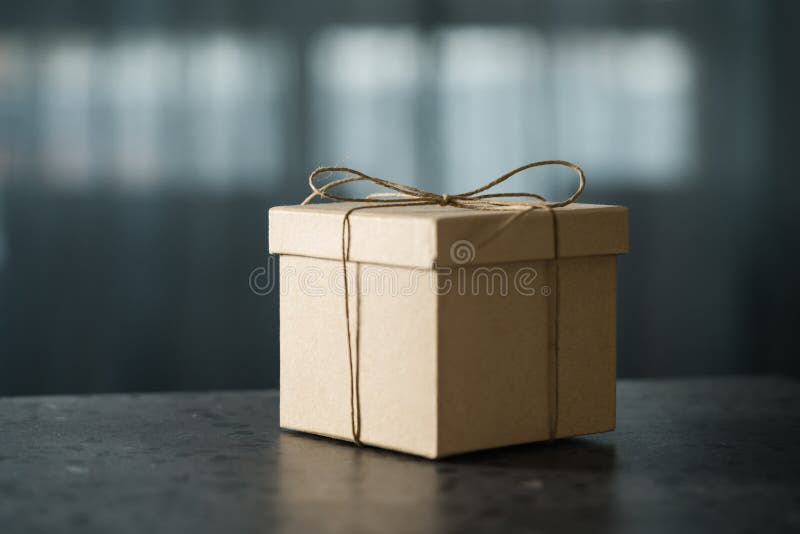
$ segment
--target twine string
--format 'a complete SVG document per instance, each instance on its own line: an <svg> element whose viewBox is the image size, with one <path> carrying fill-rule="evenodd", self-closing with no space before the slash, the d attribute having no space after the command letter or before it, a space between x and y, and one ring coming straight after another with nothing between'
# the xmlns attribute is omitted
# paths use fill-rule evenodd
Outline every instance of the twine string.
<svg viewBox="0 0 800 534"><path fill-rule="evenodd" d="M548 398L549 440L557 438L559 411L558 403L559 371L558 345L559 323L559 293L560 287L558 230L555 209L574 203L584 190L586 182L585 175L579 166L563 160L545 160L525 164L473 190L453 195L433 193L419 188L371 176L357 170L346 167L319 167L309 175L309 184L312 192L301 204L306 205L317 197L336 201L364 203L346 210L342 222L341 257L343 276L345 317L349 366L351 431L354 444L361 446L361 422L358 347L353 348L347 263L349 259L351 238L351 215L359 210L389 207L405 207L435 205L482 211L503 211L512 212L510 216L475 245L477 249L494 239L518 219L536 209L545 209L551 214L553 226L555 295L552 331L552 359L548 366L553 372L548 371ZM574 170L580 179L577 188L569 197L560 201L548 201L540 195L528 192L496 193L484 193L517 174L532 168L551 165L562 166ZM352 197L334 193L330 191L345 184L363 181L391 190L360 197ZM317 178L324 174L340 172L350 175L318 186ZM509 199L532 199L524 202ZM358 345L358 336L356 331L356 345Z"/></svg>

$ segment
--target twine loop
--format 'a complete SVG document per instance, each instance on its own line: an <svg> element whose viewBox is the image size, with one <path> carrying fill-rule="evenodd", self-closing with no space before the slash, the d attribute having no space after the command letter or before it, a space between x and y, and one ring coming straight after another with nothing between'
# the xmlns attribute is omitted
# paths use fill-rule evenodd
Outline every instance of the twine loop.
<svg viewBox="0 0 800 534"><path fill-rule="evenodd" d="M545 160L525 164L475 189L456 195L438 194L418 188L367 175L360 171L346 167L320 167L314 170L309 177L309 184L312 192L301 204L306 205L318 197L335 201L364 203L346 210L342 221L341 259L343 270L344 300L350 379L350 408L352 437L355 444L362 445L360 438L361 434L358 351L358 347L353 348L353 337L350 324L349 286L347 272L350 242L350 215L359 210L386 207L402 207L432 205L446 206L483 211L509 211L513 214L474 246L479 248L497 236L518 218L536 209L545 209L551 214L554 240L554 264L556 292L553 324L554 378L549 381L550 396L554 398L550 403L551 407L549 431L549 440L556 439L558 431L558 379L559 270L558 266L559 250L557 222L553 209L565 206L575 202L584 190L586 182L583 170L575 164L561 160ZM498 193L484 193L519 173L532 168L552 165L566 167L575 171L579 179L578 187L569 197L560 201L547 201L542 195L526 192ZM332 189L346 184L361 181L369 182L389 190L391 192L375 193L362 197L351 197L333 193ZM345 172L351 175L320 185L315 180L323 173ZM504 199L532 199L524 202Z"/></svg>

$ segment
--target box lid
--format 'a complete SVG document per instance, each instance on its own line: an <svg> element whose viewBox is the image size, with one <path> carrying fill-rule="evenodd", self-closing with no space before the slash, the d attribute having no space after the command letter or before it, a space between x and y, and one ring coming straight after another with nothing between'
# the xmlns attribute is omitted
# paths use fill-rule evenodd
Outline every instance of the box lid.
<svg viewBox="0 0 800 534"><path fill-rule="evenodd" d="M350 216L351 228L350 261L420 268L466 264L484 264L553 259L554 255L553 219L547 210L534 210L520 217L482 245L477 247L513 214L507 211L480 211L447 206L426 205L401 207L391 206L355 211ZM343 216L347 210L363 203L347 202L334 202L274 207L269 210L269 253L305 256L337 260L341 258ZM628 211L625 207L574 203L554 210L558 229L559 257L569 257L620 254L628 252Z"/></svg>

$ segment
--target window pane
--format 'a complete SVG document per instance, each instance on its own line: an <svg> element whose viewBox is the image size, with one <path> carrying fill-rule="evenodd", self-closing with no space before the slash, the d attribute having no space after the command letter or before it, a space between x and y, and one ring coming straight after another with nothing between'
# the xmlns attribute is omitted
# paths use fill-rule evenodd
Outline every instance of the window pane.
<svg viewBox="0 0 800 534"><path fill-rule="evenodd" d="M186 83L188 132L190 160L193 164L190 175L207 184L223 186L234 181L257 183L266 179L268 175L276 176L285 164L284 157L286 149L282 132L285 105L285 71L283 50L274 43L264 39L223 34L189 40Z"/></svg>
<svg viewBox="0 0 800 534"><path fill-rule="evenodd" d="M422 44L416 31L410 29L356 28L334 28L323 33L315 43L311 64L312 69L313 129L311 133L315 163L327 165L346 165L413 184L418 175L418 152L416 142L416 109L422 66ZM356 187L357 191L375 189Z"/></svg>
<svg viewBox="0 0 800 534"><path fill-rule="evenodd" d="M9 88L0 98L0 114L16 124L13 137L3 127L0 132L0 173L10 172L10 154L17 154L15 172L28 180L40 180L53 185L83 188L97 186L142 189L157 187L262 187L283 177L286 151L284 129L288 79L285 49L275 37L245 33L206 33L194 35L123 32L102 38L89 34L59 35L22 41L9 37L0 40L0 88ZM36 148L34 157L25 157L27 146L12 151L12 139ZM18 66L20 57L36 68L32 72ZM29 123L33 125L29 137L25 137Z"/></svg>
<svg viewBox="0 0 800 534"><path fill-rule="evenodd" d="M39 79L39 86L34 88L41 100L38 109L37 134L39 141L41 172L47 182L80 187L88 182L92 169L91 133L92 87L93 68L97 60L96 50L86 38L79 36L71 36L61 39L42 43Z"/></svg>
<svg viewBox="0 0 800 534"><path fill-rule="evenodd" d="M513 28L460 28L441 31L438 40L441 67L437 83L441 129L444 190L459 191L481 184L520 164L537 159L551 159L554 143L549 128L553 123L547 83L545 44L536 32ZM510 183L499 186L495 191L530 190L530 182L521 177ZM537 182L536 189L541 192L541 182Z"/></svg>
<svg viewBox="0 0 800 534"><path fill-rule="evenodd" d="M593 184L667 185L688 177L695 144L691 105L695 97L692 65L685 43L675 34L652 32L623 33L616 31L562 31L546 38L534 29L517 27L495 28L451 28L440 31L438 40L441 68L437 70L443 169L447 190L461 190L480 183L524 162L541 159L563 159L577 162L590 171ZM554 181L555 170L535 171L534 188L550 199L566 195L574 185L559 173L560 181ZM531 190L531 178L518 177L500 190Z"/></svg>
<svg viewBox="0 0 800 534"><path fill-rule="evenodd" d="M558 89L556 98L558 154L570 154L592 172L592 177L601 183L625 182L634 185L667 184L687 177L692 154L694 126L690 121L693 95L693 77L688 51L676 35L645 32L630 34L608 31L597 34L570 32L557 36L554 42L554 70L552 74Z"/></svg>

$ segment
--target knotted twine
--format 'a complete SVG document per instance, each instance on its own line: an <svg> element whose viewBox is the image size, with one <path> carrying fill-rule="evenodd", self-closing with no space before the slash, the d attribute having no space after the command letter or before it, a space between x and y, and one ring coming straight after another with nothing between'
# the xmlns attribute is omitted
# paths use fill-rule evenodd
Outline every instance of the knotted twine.
<svg viewBox="0 0 800 534"><path fill-rule="evenodd" d="M476 250L493 239L519 218L534 210L543 209L550 213L553 227L554 255L553 262L556 294L553 317L553 374L549 384L549 440L557 438L559 413L558 399L559 375L559 304L560 292L559 261L559 246L557 220L554 209L574 203L583 191L586 181L583 170L575 164L561 160L544 160L523 165L475 189L455 195L433 193L419 188L371 176L348 167L319 167L309 175L309 185L313 192L302 202L304 206L317 197L338 201L366 203L348 209L344 215L342 224L341 259L343 274L345 317L349 366L351 427L353 442L361 447L360 396L358 373L359 366L357 348L354 362L350 321L349 288L347 273L350 244L350 216L356 211L375 208L435 205L482 211L507 211L513 213L487 236L476 244ZM532 168L551 165L563 166L575 171L579 178L578 188L566 199L561 201L548 201L538 194L526 192L500 193L484 193L519 173ZM360 181L370 182L393 192L372 194L365 197L352 197L334 194L329 190L345 184ZM351 175L318 186L315 181L320 174L342 172ZM533 198L535 202L500 200L504 198Z"/></svg>

